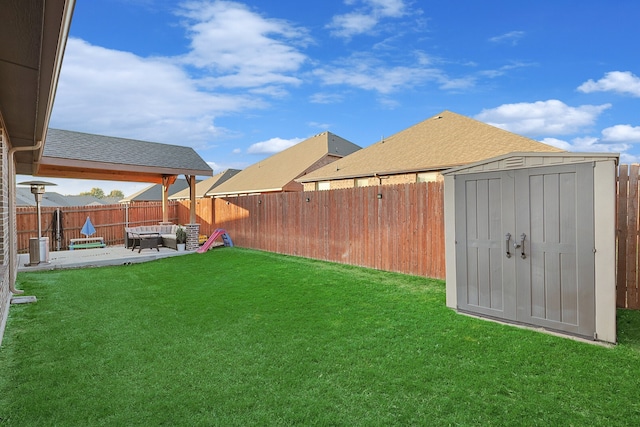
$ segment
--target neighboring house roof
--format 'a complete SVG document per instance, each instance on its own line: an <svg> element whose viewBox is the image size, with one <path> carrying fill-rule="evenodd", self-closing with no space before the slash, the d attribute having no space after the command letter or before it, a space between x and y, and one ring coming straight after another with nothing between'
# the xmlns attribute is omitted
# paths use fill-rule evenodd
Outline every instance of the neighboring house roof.
<svg viewBox="0 0 640 427"><path fill-rule="evenodd" d="M228 169L196 184L196 198L201 198L205 197L206 193L212 190L240 172L238 169ZM173 194L168 198L171 200L179 200L190 199L190 189L186 188Z"/></svg>
<svg viewBox="0 0 640 427"><path fill-rule="evenodd" d="M425 171L438 171L516 151L525 152L561 152L562 150L449 111L445 111L437 115L395 134L340 160L333 165L323 167L300 178L299 182L323 181L380 175L387 175Z"/></svg>
<svg viewBox="0 0 640 427"><path fill-rule="evenodd" d="M109 198L100 199L93 196L67 196L54 192L44 192L40 206L45 207L62 207L87 206L113 204L117 204L117 199ZM29 188L21 187L16 187L16 206L35 206L35 199Z"/></svg>
<svg viewBox="0 0 640 427"><path fill-rule="evenodd" d="M162 201L162 184L153 184L135 193L120 200L120 203L145 201ZM188 191L189 185L187 179L177 179L173 184L169 186L169 196L185 189Z"/></svg>
<svg viewBox="0 0 640 427"><path fill-rule="evenodd" d="M190 147L98 135L49 128L42 158L39 164L38 175L56 177L90 179L109 179L113 180L162 183L162 176L193 175L212 176L212 168Z"/></svg>
<svg viewBox="0 0 640 427"><path fill-rule="evenodd" d="M27 206L34 206L36 205L34 196L31 192L30 188L26 187L16 187L16 206L26 207ZM40 206L45 207L60 207L61 205L55 200L50 200L50 195L58 193L44 192Z"/></svg>
<svg viewBox="0 0 640 427"><path fill-rule="evenodd" d="M63 196L59 195L67 204L67 206L80 206L99 205L103 205L110 204L106 200L102 199L89 195L77 195Z"/></svg>
<svg viewBox="0 0 640 427"><path fill-rule="evenodd" d="M361 147L330 132L323 132L248 167L211 191L207 192L207 196L258 193L282 191L297 191L302 190L302 186L293 180L317 168L358 151Z"/></svg>
<svg viewBox="0 0 640 427"><path fill-rule="evenodd" d="M121 198L119 197L105 197L99 200L104 203L102 204L108 205L113 204L117 204L120 202Z"/></svg>

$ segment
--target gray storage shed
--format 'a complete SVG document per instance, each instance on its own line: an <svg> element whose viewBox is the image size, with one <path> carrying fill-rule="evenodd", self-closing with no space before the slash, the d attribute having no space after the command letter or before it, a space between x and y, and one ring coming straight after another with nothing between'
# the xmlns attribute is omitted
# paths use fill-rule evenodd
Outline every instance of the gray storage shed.
<svg viewBox="0 0 640 427"><path fill-rule="evenodd" d="M617 154L571 153L512 153L454 169L445 172L446 297L447 306L459 311L512 323L517 323L599 341L616 343L616 272L615 215Z"/></svg>

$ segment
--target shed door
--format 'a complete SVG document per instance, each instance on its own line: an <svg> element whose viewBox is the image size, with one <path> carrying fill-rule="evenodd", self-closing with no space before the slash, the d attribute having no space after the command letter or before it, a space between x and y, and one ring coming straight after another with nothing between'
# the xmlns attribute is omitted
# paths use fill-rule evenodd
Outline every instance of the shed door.
<svg viewBox="0 0 640 427"><path fill-rule="evenodd" d="M590 337L595 333L593 199L593 164L584 164L462 175L456 177L456 206L462 206L456 213L458 288L458 308L463 311Z"/></svg>

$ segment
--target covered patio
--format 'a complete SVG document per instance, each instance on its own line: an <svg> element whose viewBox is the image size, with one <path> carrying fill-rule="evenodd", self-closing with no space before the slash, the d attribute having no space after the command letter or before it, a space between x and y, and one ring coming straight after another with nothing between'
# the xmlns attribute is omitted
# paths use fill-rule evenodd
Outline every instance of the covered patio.
<svg viewBox="0 0 640 427"><path fill-rule="evenodd" d="M88 180L104 180L134 182L143 182L162 185L163 222L168 222L167 209L169 187L174 183L179 175L184 175L188 183L191 203L190 224L196 223L195 201L196 197L196 176L213 176L212 168L190 147L99 135L56 129L48 129L42 155L35 167L34 176L56 178L72 178Z"/></svg>

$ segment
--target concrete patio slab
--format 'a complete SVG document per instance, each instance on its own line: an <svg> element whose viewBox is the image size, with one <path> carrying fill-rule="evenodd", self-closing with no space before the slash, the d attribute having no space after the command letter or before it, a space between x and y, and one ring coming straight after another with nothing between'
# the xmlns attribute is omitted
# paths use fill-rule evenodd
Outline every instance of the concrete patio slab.
<svg viewBox="0 0 640 427"><path fill-rule="evenodd" d="M123 246L111 246L113 247L84 249L71 251L50 252L49 263L43 263L33 266L29 266L29 254L19 254L18 272L23 272L62 269L93 267L116 265L125 265L151 261L167 257L178 256L194 253L196 251L187 251L179 252L172 249L161 247L159 251L155 249L143 249L140 253L136 250L127 249Z"/></svg>

